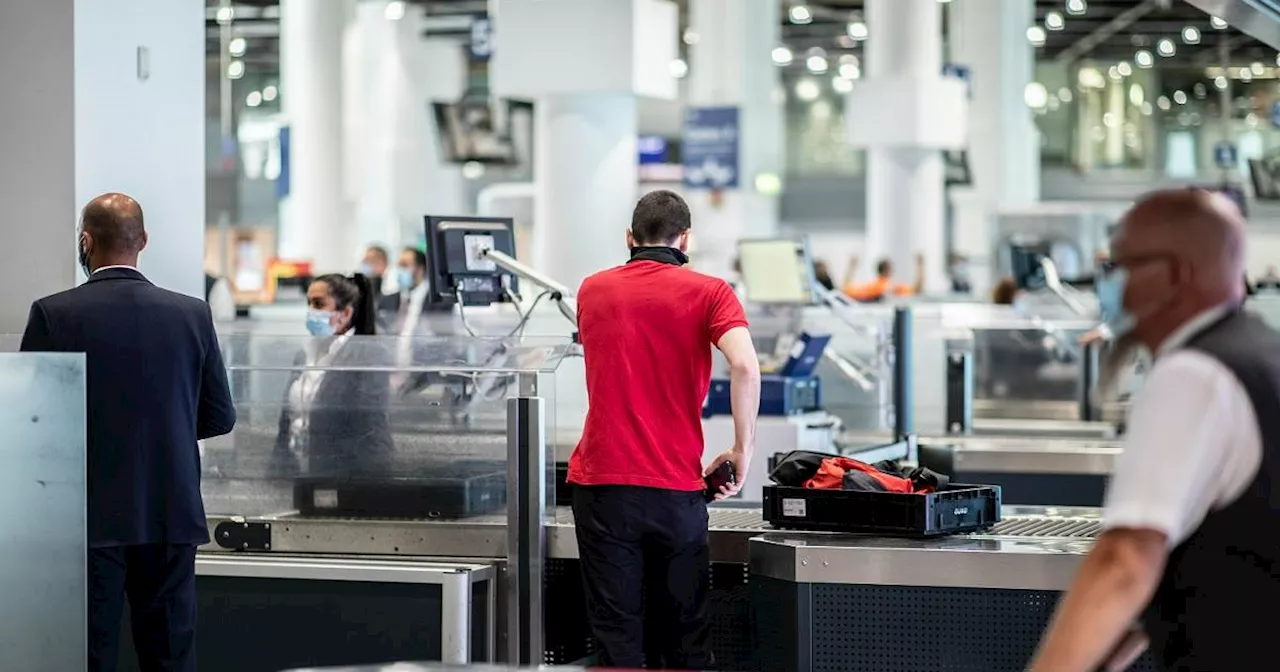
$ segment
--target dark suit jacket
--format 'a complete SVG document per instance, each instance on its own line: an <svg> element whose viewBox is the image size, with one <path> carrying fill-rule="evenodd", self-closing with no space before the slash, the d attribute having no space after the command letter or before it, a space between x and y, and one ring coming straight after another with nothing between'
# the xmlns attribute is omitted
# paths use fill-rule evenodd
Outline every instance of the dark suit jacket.
<svg viewBox="0 0 1280 672"><path fill-rule="evenodd" d="M235 410L209 307L205 302L155 287L139 271L121 268L98 271L82 286L34 302L20 349L27 352L86 352L88 432L88 530L90 547L148 544L199 544L207 542L207 525L200 490L201 467L197 440L229 433L235 425Z"/></svg>
<svg viewBox="0 0 1280 672"><path fill-rule="evenodd" d="M322 377L308 409L295 409L288 403L289 391L301 373L300 369L292 377L286 389L286 404L279 422L279 431L273 465L277 476L301 475L289 449L293 421L299 413L307 413L306 431L301 440L309 463L304 475L323 478L368 477L387 476L393 445L387 414L390 386L389 375L383 371L331 370ZM389 365L392 356L377 343L349 342L336 352L329 367L371 367ZM299 369L305 364L305 355L301 352L295 362Z"/></svg>

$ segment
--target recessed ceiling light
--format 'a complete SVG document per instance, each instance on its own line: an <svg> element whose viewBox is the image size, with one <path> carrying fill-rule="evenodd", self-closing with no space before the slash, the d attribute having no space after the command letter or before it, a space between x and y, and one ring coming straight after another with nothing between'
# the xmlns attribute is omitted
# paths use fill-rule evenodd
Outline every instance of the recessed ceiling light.
<svg viewBox="0 0 1280 672"><path fill-rule="evenodd" d="M1201 40L1201 35L1199 29L1194 26L1186 26L1181 33L1183 42L1191 45L1198 44Z"/></svg>
<svg viewBox="0 0 1280 672"><path fill-rule="evenodd" d="M1087 3L1083 0L1068 0L1066 4L1066 10L1068 14L1077 16L1082 15L1087 11Z"/></svg>
<svg viewBox="0 0 1280 672"><path fill-rule="evenodd" d="M811 72L815 74L825 73L828 69L829 65L827 59L820 55L812 55L806 58L806 68Z"/></svg>
<svg viewBox="0 0 1280 672"><path fill-rule="evenodd" d="M856 41L866 40L870 34L866 23L862 21L853 21L848 23L847 28L847 35L852 39Z"/></svg>
<svg viewBox="0 0 1280 672"><path fill-rule="evenodd" d="M789 18L792 23L802 25L811 23L813 19L811 10L805 4L798 4L792 6L789 12Z"/></svg>
<svg viewBox="0 0 1280 672"><path fill-rule="evenodd" d="M1039 26L1032 26L1026 29L1026 36L1029 42L1032 46L1039 47L1044 45L1047 37L1044 29Z"/></svg>
<svg viewBox="0 0 1280 672"><path fill-rule="evenodd" d="M1063 29L1065 25L1065 22L1062 13L1055 11L1050 11L1046 13L1044 20L1044 24L1047 29L1053 31L1059 31Z"/></svg>
<svg viewBox="0 0 1280 672"><path fill-rule="evenodd" d="M1176 53L1176 46L1172 40L1165 38L1159 41L1157 45L1157 52L1160 56L1167 57L1173 57Z"/></svg>
<svg viewBox="0 0 1280 672"><path fill-rule="evenodd" d="M1174 92L1173 96L1173 100L1176 104L1180 105L1184 105L1188 102L1188 98L1186 92L1179 90Z"/></svg>
<svg viewBox="0 0 1280 672"><path fill-rule="evenodd" d="M781 46L773 49L771 55L773 62L777 65L782 66L789 65L793 60L793 53L789 48Z"/></svg>
<svg viewBox="0 0 1280 672"><path fill-rule="evenodd" d="M1127 62L1121 62L1116 66L1121 76L1126 77L1132 75L1133 71L1132 66Z"/></svg>
<svg viewBox="0 0 1280 672"><path fill-rule="evenodd" d="M1216 16L1210 16L1210 23L1211 27L1217 30L1224 30L1228 28L1228 23L1224 20Z"/></svg>
<svg viewBox="0 0 1280 672"><path fill-rule="evenodd" d="M820 96L821 92L817 82L810 78L806 78L799 81L795 87L795 94L800 100L808 102L815 100Z"/></svg>
<svg viewBox="0 0 1280 672"><path fill-rule="evenodd" d="M686 61L680 58L675 58L669 64L669 72L673 78L680 79L684 78L688 73L689 67Z"/></svg>
<svg viewBox="0 0 1280 672"><path fill-rule="evenodd" d="M851 79L841 76L833 77L832 83L833 89L838 93L844 94L853 91L853 83Z"/></svg>
<svg viewBox="0 0 1280 672"><path fill-rule="evenodd" d="M1154 63L1154 57L1150 51L1144 49L1135 52L1134 61L1139 68L1146 69L1153 67Z"/></svg>

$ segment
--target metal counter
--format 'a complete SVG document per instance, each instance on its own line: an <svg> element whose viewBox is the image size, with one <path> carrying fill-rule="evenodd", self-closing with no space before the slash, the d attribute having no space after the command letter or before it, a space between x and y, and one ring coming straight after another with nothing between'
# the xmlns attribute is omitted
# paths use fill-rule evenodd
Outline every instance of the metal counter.
<svg viewBox="0 0 1280 672"><path fill-rule="evenodd" d="M949 474L955 482L1001 485L1003 501L1008 504L1039 505L1102 506L1107 481L1122 450L1122 442L1118 440L1090 440L1057 438L984 437L950 437L921 440L920 463L940 473Z"/></svg>

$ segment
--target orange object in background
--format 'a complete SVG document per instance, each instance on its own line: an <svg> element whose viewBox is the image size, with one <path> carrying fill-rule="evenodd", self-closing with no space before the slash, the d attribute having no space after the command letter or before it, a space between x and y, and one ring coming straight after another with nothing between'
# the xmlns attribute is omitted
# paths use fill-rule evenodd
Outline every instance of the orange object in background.
<svg viewBox="0 0 1280 672"><path fill-rule="evenodd" d="M287 260L274 258L268 263L267 272L267 286L265 290L267 303L275 302L280 279L309 279L312 275L312 262L303 260Z"/></svg>
<svg viewBox="0 0 1280 672"><path fill-rule="evenodd" d="M902 297L908 297L914 295L914 289L911 285L903 284L895 284L888 278L878 277L872 281L858 285L849 285L844 288L845 293L854 300L865 302L879 300L887 296Z"/></svg>

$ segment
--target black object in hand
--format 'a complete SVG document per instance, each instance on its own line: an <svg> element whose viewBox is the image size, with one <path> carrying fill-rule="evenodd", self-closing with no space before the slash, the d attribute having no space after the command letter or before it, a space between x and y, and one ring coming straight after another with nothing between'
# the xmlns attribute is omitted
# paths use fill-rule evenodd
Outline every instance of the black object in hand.
<svg viewBox="0 0 1280 672"><path fill-rule="evenodd" d="M736 481L736 475L734 467L731 462L724 462L715 470L710 474L704 477L705 487L704 495L707 502L713 502L720 493L722 486L733 485Z"/></svg>

